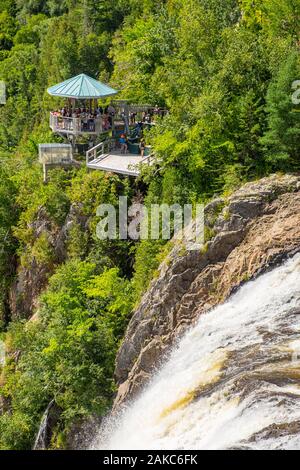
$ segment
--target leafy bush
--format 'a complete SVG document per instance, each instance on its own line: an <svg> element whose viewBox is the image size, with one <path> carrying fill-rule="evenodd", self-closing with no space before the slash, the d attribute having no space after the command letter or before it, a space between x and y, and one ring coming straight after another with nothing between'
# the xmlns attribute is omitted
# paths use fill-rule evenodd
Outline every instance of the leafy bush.
<svg viewBox="0 0 300 470"><path fill-rule="evenodd" d="M43 412L50 401L54 400L60 412L57 430L61 432L67 431L71 424L93 413L100 415L106 411L111 401L114 389L113 376L114 360L118 344L124 332L132 306L131 283L119 277L117 269L107 270L101 275L95 275L95 266L91 263L76 261L71 261L61 267L50 280L48 289L41 299L41 306L37 318L30 322L12 323L7 334L6 345L9 358L2 374L4 385L0 392L2 397L11 404L8 411L0 417L0 427L1 431L0 448L9 449L30 449Z"/></svg>

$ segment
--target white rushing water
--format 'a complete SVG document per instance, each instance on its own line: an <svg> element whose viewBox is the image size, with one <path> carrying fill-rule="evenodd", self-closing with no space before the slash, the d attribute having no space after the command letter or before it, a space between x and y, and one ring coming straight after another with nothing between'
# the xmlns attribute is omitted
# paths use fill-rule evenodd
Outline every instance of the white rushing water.
<svg viewBox="0 0 300 470"><path fill-rule="evenodd" d="M261 449L300 449L300 255L296 256L280 267L246 284L224 304L201 316L196 326L190 330L173 350L170 357L136 401L118 416L107 420L97 434L91 447L95 449L128 450L145 449L149 450L162 449L228 449L232 448Z"/></svg>

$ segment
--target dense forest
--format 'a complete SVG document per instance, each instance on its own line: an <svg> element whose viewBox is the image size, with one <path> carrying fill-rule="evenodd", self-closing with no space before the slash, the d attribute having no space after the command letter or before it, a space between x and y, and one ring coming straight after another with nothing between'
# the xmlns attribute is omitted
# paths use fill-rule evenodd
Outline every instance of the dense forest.
<svg viewBox="0 0 300 470"><path fill-rule="evenodd" d="M96 238L96 208L101 203L117 204L120 195L146 203L194 203L207 201L216 194L228 194L245 181L273 173L299 171L300 106L292 100L293 83L300 78L300 0L60 0L0 0L0 79L7 84L7 102L0 109L0 340L5 346L5 358L0 360L0 449L31 449L42 417L49 403L54 401L59 413L50 448L66 448L69 433L75 425L92 415L102 416L109 409L115 392L113 373L115 356L134 307L139 301L168 250L168 245L161 241L101 241ZM60 141L49 129L49 112L58 102L47 94L47 87L83 72L121 90L120 97L136 103L150 103L169 109L169 115L146 136L159 160L159 171L150 168L136 181L98 171L88 172L84 166L67 171L60 169L52 170L48 184L43 184L42 169L38 161L38 143Z"/></svg>

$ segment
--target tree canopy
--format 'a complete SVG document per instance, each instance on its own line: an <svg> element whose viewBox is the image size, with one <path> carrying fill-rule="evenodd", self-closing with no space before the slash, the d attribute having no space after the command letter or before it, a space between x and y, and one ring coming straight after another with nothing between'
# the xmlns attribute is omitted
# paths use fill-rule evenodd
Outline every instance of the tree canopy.
<svg viewBox="0 0 300 470"><path fill-rule="evenodd" d="M207 201L216 194L227 194L243 182L276 172L299 171L300 104L293 99L294 83L300 80L299 46L300 0L118 0L112 1L80 0L0 0L0 79L6 83L7 104L0 107L0 296L1 337L5 341L6 361L1 369L0 386L0 449L26 449L31 447L43 413L53 399L59 411L59 418L50 443L50 448L64 448L67 434L74 424L93 414L103 415L110 406L115 388L113 374L115 356L134 307L144 293L169 247L162 241L99 241L95 235L97 222L96 209L100 203L118 204L118 195L126 195L131 202L140 197L148 205L155 203L181 204ZM48 114L58 102L46 93L48 87L80 73L86 73L122 91L119 98L168 108L169 114L146 136L159 159L159 171L150 169L136 182L99 172L88 173L85 168L52 171L47 186L42 183L42 171L37 160L39 143L60 140L49 131ZM18 282L37 272L40 284L37 298L32 299L36 314L30 318ZM58 233L65 236L63 248L59 250L53 240L60 240Z"/></svg>

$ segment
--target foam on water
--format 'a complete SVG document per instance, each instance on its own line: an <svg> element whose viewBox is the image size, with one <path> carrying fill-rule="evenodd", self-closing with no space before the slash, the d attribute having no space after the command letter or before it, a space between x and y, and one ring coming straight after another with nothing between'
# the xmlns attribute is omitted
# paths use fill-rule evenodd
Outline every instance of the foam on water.
<svg viewBox="0 0 300 470"><path fill-rule="evenodd" d="M300 315L295 311L300 305L300 256L297 255L282 266L246 284L224 304L201 316L197 324L175 346L169 358L135 402L131 403L122 413L106 420L94 439L91 449L148 449L217 449L240 448L275 449L300 449Z"/></svg>

